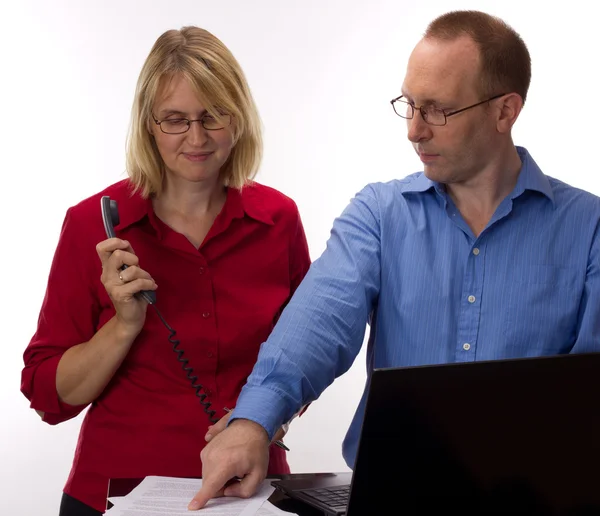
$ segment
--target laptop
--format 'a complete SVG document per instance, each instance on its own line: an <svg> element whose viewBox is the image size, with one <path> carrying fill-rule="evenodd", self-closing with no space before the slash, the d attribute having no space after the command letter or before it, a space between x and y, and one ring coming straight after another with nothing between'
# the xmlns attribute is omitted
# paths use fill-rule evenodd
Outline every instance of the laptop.
<svg viewBox="0 0 600 516"><path fill-rule="evenodd" d="M353 474L323 474L311 479L285 479L272 482L278 490L331 516L392 515L412 516L456 514L463 516L583 516L600 515L600 352L529 358L397 368L377 369L372 374Z"/></svg>

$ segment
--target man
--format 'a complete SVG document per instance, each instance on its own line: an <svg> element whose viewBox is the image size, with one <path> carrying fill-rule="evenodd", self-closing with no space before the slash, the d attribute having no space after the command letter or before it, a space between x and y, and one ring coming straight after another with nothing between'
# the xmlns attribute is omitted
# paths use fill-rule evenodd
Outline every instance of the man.
<svg viewBox="0 0 600 516"><path fill-rule="evenodd" d="M423 162L424 171L386 184L372 184L363 189L335 222L325 253L317 259L263 348L227 426L202 452L204 485L189 506L193 509L203 506L234 477L243 479L225 488L226 495L250 496L266 475L269 443L277 429L305 404L316 399L333 380L349 368L359 351L367 322L371 327L368 349L368 368L402 366L596 351L600 351L600 199L543 174L526 149L514 145L510 134L526 99L530 78L530 56L522 39L503 22L482 12L450 12L433 21L410 55L401 96L392 102L396 113L407 119L408 137ZM342 447L348 466L353 467L365 402L363 395Z"/></svg>

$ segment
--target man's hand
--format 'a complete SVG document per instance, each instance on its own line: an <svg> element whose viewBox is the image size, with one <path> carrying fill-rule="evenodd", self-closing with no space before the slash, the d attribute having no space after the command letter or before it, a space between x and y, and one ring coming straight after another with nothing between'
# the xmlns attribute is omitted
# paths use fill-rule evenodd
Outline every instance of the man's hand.
<svg viewBox="0 0 600 516"><path fill-rule="evenodd" d="M269 442L267 433L263 427L252 421L241 419L237 419L220 433L212 438L200 454L202 462L202 487L189 504L187 509L196 510L205 506L210 499L220 496L235 496L243 498L247 498L253 495L262 481L266 478L269 459ZM237 478L241 480L229 484L229 480Z"/></svg>
<svg viewBox="0 0 600 516"><path fill-rule="evenodd" d="M218 435L226 428L231 415L231 412L230 412L220 419L216 424L209 426L205 438L206 442L210 442L212 439ZM287 432L289 425L286 424L281 427L275 434L271 442L283 439Z"/></svg>

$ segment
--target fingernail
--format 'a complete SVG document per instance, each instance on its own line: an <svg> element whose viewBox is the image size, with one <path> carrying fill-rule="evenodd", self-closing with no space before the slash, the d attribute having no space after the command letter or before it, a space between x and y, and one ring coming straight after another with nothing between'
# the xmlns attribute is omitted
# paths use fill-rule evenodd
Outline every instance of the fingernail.
<svg viewBox="0 0 600 516"><path fill-rule="evenodd" d="M197 500L193 500L189 503L188 508L188 510L196 510L198 509L200 505L198 501Z"/></svg>
<svg viewBox="0 0 600 516"><path fill-rule="evenodd" d="M205 439L207 442L211 440L213 436L211 435L213 434L207 433L205 437Z"/></svg>

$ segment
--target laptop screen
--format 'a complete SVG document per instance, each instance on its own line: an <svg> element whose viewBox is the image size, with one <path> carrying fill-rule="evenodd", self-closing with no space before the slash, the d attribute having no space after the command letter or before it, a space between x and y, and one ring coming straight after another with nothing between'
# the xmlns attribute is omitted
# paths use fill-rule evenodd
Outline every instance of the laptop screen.
<svg viewBox="0 0 600 516"><path fill-rule="evenodd" d="M348 515L366 514L380 504L382 513L412 515L457 513L463 515L577 515L600 514L600 353L549 357L376 370L372 376L353 480Z"/></svg>

